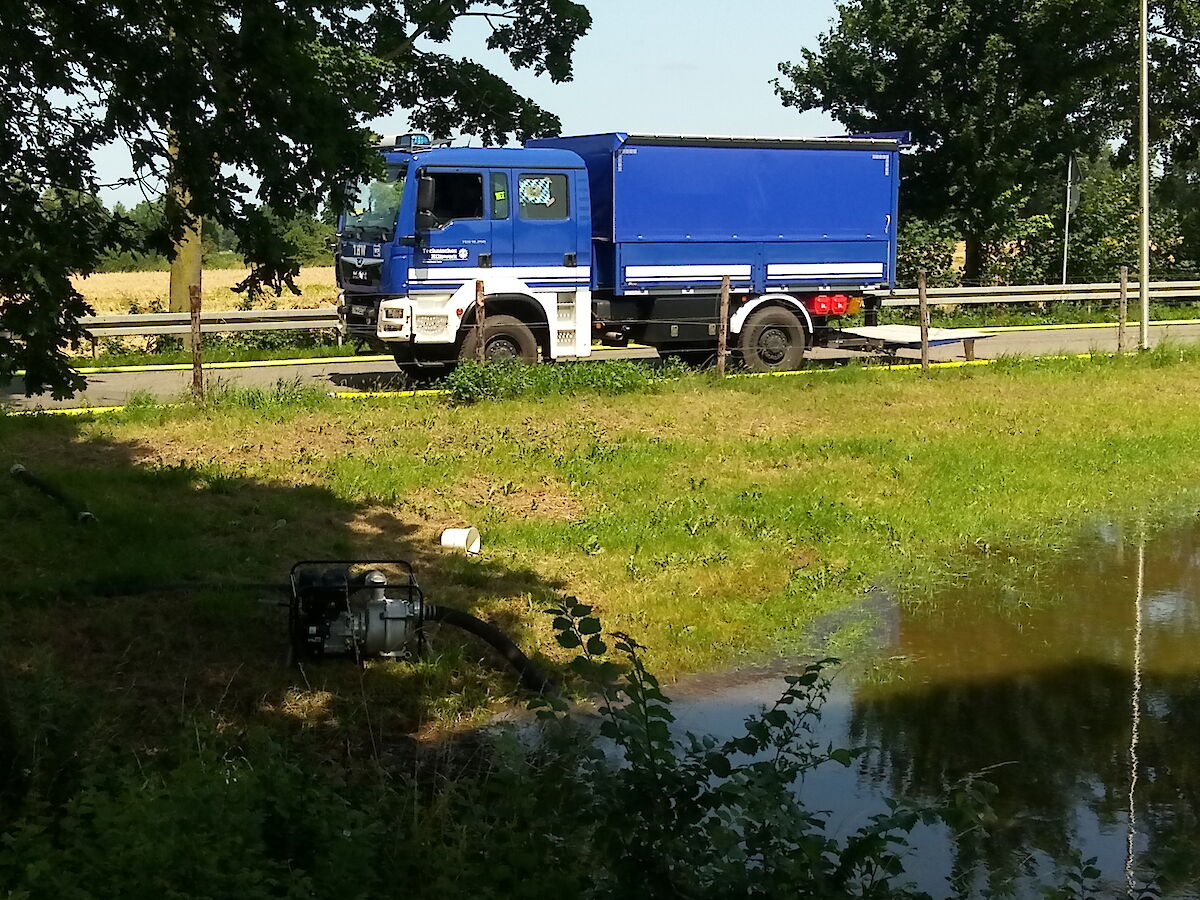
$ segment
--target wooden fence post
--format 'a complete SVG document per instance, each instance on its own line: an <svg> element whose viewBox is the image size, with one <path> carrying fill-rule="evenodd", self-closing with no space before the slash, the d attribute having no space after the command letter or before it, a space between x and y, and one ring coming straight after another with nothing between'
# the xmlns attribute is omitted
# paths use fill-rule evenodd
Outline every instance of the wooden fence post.
<svg viewBox="0 0 1200 900"><path fill-rule="evenodd" d="M1128 266L1121 266L1120 271L1120 289L1117 346L1117 354L1123 354L1125 350L1127 320L1128 310Z"/></svg>
<svg viewBox="0 0 1200 900"><path fill-rule="evenodd" d="M204 382L202 356L200 316L201 312L201 289L199 284L192 284L188 287L191 327L190 339L192 356L192 394L197 401L202 400L204 396Z"/></svg>
<svg viewBox="0 0 1200 900"><path fill-rule="evenodd" d="M475 305L477 336L476 360L482 364L485 360L485 345L486 341L485 328L485 288L483 280L476 280L475 285Z"/></svg>
<svg viewBox="0 0 1200 900"><path fill-rule="evenodd" d="M720 295L718 327L717 370L718 377L724 377L726 373L726 360L728 344L728 325L730 294L730 275L725 275L722 279Z"/></svg>
<svg viewBox="0 0 1200 900"><path fill-rule="evenodd" d="M918 273L918 292L920 323L921 357L921 364L923 372L928 372L930 367L929 342L930 317L927 293L927 277L925 269L920 269Z"/></svg>

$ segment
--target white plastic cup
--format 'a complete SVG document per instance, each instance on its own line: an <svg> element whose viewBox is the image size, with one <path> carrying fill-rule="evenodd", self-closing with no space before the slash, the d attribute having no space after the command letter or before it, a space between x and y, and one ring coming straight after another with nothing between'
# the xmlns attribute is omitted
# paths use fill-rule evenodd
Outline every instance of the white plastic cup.
<svg viewBox="0 0 1200 900"><path fill-rule="evenodd" d="M481 537L479 531L473 527L466 528L454 528L446 529L442 532L440 542L443 547L461 549L471 556L478 555L481 550Z"/></svg>

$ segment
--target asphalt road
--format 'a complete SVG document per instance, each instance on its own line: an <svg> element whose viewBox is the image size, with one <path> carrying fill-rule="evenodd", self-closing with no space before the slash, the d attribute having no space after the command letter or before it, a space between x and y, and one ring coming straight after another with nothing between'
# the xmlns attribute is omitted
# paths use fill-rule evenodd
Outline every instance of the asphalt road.
<svg viewBox="0 0 1200 900"><path fill-rule="evenodd" d="M337 362L317 361L280 365L212 370L209 379L246 386L271 386L281 379L313 382L331 391L398 390L409 386L390 361ZM24 397L24 384L19 379L0 387L0 406L19 409L121 405L135 391L169 399L189 390L191 371L101 373L88 376L87 389L70 401L55 401L47 396ZM1013 354L1040 355L1086 353L1092 350L1115 351L1117 339L1116 327L1004 332L977 342L976 355L981 359ZM1151 327L1152 345L1167 340L1179 343L1200 343L1200 323L1193 325L1171 325ZM604 350L592 358L657 358L653 350ZM962 347L958 344L931 350L934 360L962 359ZM852 352L818 349L810 352L810 359L844 359L860 355ZM1135 347L1138 335L1135 327L1126 333L1130 345ZM900 351L899 356L916 359L920 354L915 351Z"/></svg>

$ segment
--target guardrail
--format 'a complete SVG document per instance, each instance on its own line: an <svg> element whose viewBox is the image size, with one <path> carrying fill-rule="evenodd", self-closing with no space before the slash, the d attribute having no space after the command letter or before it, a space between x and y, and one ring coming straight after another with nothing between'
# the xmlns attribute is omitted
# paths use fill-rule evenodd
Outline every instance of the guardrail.
<svg viewBox="0 0 1200 900"><path fill-rule="evenodd" d="M201 330L206 333L229 332L336 329L338 325L336 307L324 307L312 309L209 311L200 313ZM140 335L182 335L191 333L190 316L188 312L157 313L82 317L79 322L91 335L93 340L109 337Z"/></svg>
<svg viewBox="0 0 1200 900"><path fill-rule="evenodd" d="M1079 285L1033 285L956 288L930 288L927 293L929 305L964 305L1116 301L1120 296L1120 285L1116 283ZM211 311L201 312L201 330L206 333L263 331L336 329L339 324L335 307L323 307L312 309ZM94 341L102 338L138 335L181 335L191 333L190 316L185 312L82 317L80 323L91 334ZM1155 282L1150 285L1151 300L1200 299L1200 281L1183 282ZM907 290L867 292L881 307L914 307L918 305L918 291ZM1129 282L1128 295L1131 302L1137 302L1138 282Z"/></svg>
<svg viewBox="0 0 1200 900"><path fill-rule="evenodd" d="M1096 301L1114 301L1120 299L1120 283L1115 283L1078 285L1033 285L955 288L931 288L926 291L929 305L950 305L1081 302ZM1152 282L1149 286L1151 300L1184 299L1200 298L1200 281L1183 282ZM868 296L878 299L882 307L914 307L918 305L918 290L907 290L869 292ZM1139 283L1130 281L1128 285L1128 297L1132 304L1138 300Z"/></svg>

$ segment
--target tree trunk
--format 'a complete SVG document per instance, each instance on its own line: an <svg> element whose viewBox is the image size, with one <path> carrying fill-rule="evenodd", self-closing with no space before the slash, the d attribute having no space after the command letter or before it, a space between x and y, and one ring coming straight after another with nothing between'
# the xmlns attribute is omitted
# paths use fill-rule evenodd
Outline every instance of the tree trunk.
<svg viewBox="0 0 1200 900"><path fill-rule="evenodd" d="M966 234L965 239L965 259L963 277L963 286L978 286L982 284L984 263L984 257L983 238L977 234Z"/></svg>
<svg viewBox="0 0 1200 900"><path fill-rule="evenodd" d="M202 221L197 217L189 228L185 228L180 240L175 246L170 268L168 309L173 312L189 312L191 307L191 291L194 286L199 291L202 280ZM190 195L171 173L169 189L172 202L182 210L188 210L191 202ZM169 132L169 155L173 161L178 152L173 135ZM183 343L186 349L192 349L192 337L185 334Z"/></svg>

